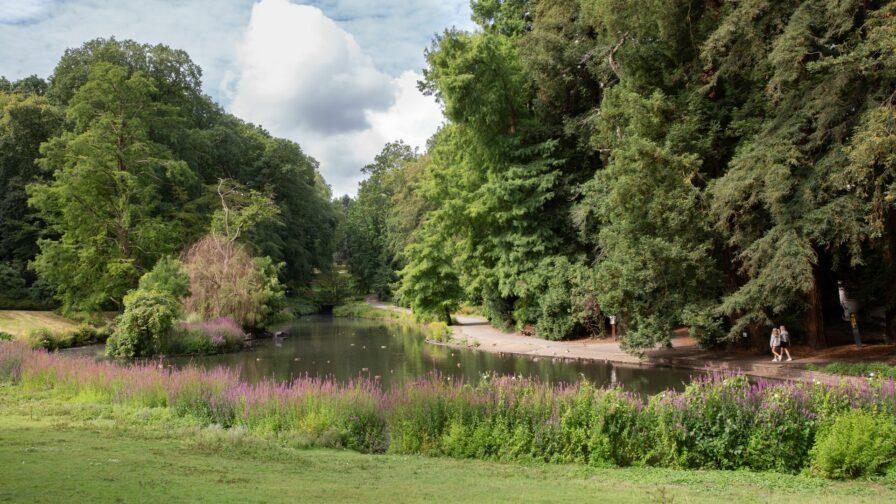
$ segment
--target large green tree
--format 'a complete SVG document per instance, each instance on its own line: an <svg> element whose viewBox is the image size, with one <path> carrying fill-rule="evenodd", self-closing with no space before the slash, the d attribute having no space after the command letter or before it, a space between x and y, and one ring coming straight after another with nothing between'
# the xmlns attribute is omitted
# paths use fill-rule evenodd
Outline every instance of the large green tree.
<svg viewBox="0 0 896 504"><path fill-rule="evenodd" d="M39 242L41 253L33 260L36 271L56 286L59 299L70 309L98 309L118 305L125 294L161 255L175 251L182 247L182 226L176 215L183 203L195 195L201 186L187 164L174 158L168 148L150 140L150 127L161 128L174 117L171 107L152 100L155 88L151 80L139 72L132 73L123 67L106 63L92 65L86 83L79 88L69 102L66 115L74 128L42 146L41 168L52 175L52 181L30 185L31 203L47 221L51 234Z"/></svg>

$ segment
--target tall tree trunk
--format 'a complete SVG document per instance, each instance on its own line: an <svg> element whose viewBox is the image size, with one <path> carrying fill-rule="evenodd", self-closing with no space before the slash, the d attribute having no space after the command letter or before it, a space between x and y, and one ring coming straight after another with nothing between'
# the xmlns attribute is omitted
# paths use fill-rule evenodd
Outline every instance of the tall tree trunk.
<svg viewBox="0 0 896 504"><path fill-rule="evenodd" d="M827 344L825 334L823 310L819 267L816 263L813 267L813 286L807 294L807 308L804 319L804 324L807 335L807 343L813 348L824 348Z"/></svg>
<svg viewBox="0 0 896 504"><path fill-rule="evenodd" d="M748 334L748 341L750 349L756 349L761 350L769 348L769 335L760 324L751 324L747 326L746 330Z"/></svg>
<svg viewBox="0 0 896 504"><path fill-rule="evenodd" d="M885 218L885 226L884 267L884 274L887 281L887 285L884 291L885 317L885 326L884 337L886 342L889 343L896 341L896 299L893 298L896 296L896 264L894 264L894 257L896 257L896 212L892 206L888 206Z"/></svg>
<svg viewBox="0 0 896 504"><path fill-rule="evenodd" d="M450 326L451 325L452 325L451 313L447 305L445 305L444 308L445 323Z"/></svg>

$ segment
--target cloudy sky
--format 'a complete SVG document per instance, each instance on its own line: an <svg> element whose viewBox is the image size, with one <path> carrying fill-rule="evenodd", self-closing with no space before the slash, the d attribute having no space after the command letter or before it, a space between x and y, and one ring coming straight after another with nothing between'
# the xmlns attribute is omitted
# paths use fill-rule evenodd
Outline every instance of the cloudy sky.
<svg viewBox="0 0 896 504"><path fill-rule="evenodd" d="M64 50L96 37L130 38L141 42L160 43L186 50L204 70L203 90L237 116L263 126L276 135L291 138L321 162L321 170L337 194L354 194L361 168L389 141L401 139L420 148L443 120L438 106L416 90L425 50L433 35L450 26L470 28L468 0L0 0L0 74L12 80L33 74L48 76Z"/></svg>

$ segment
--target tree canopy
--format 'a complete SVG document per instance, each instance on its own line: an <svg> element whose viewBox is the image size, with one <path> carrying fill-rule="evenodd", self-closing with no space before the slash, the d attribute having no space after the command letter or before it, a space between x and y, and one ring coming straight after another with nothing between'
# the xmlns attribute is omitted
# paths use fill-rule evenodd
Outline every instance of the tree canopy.
<svg viewBox="0 0 896 504"><path fill-rule="evenodd" d="M201 92L201 70L183 50L111 38L93 40L66 52L47 81L34 76L16 82L0 79L0 270L11 285L46 304L52 294L66 309L106 309L120 307L125 293L164 256L183 253L193 242L220 226L221 197L217 191L222 180L239 189L230 194L240 230L233 235L256 256L269 257L272 264L284 264L279 270L280 282L298 291L309 283L316 271L332 267L337 214L315 160L304 153L297 143L276 137L229 114Z"/></svg>
<svg viewBox="0 0 896 504"><path fill-rule="evenodd" d="M437 36L427 53L422 89L442 102L448 123L431 139L426 153L389 171L398 184L384 191L373 176L361 188L377 185L377 215L399 219L406 227L371 226L366 243L388 252L378 263L377 276L388 279L399 273L399 300L435 315L462 302L478 303L493 322L532 331L547 338L566 338L604 332L611 314L619 324L623 346L633 351L668 342L674 329L685 325L704 344L733 340L746 331L757 341L765 326L787 322L812 345L826 344L825 324L839 321L838 284L867 308L860 315L871 323L876 307L886 311L887 334L896 334L894 184L893 170L896 141L896 59L892 50L896 34L896 3L825 0L721 2L690 0L473 0L472 12L479 31L448 30ZM412 188L418 198L398 198L403 188ZM390 250L381 241L402 245Z"/></svg>

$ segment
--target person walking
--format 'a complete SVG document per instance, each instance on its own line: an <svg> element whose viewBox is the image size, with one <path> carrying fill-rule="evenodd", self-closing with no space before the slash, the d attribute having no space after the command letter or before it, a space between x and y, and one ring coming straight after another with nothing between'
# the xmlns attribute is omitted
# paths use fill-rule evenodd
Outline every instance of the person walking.
<svg viewBox="0 0 896 504"><path fill-rule="evenodd" d="M770 344L771 350L774 356L771 362L780 362L781 357L780 350L781 339L780 336L780 332L778 328L773 328L770 340Z"/></svg>
<svg viewBox="0 0 896 504"><path fill-rule="evenodd" d="M787 356L787 361L792 361L791 355L789 351L790 346L790 337L789 333L784 325L781 325L779 329L780 342L779 359L780 361L783 357L785 352Z"/></svg>

